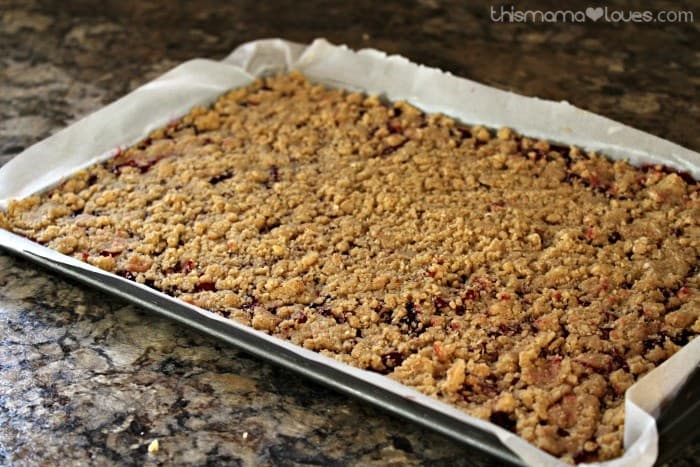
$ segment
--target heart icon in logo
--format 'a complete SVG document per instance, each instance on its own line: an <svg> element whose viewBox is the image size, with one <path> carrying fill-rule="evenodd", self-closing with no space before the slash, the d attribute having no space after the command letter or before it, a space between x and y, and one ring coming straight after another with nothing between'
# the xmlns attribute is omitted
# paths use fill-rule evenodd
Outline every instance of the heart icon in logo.
<svg viewBox="0 0 700 467"><path fill-rule="evenodd" d="M594 21L596 21L602 17L604 13L604 11L602 7L592 8L593 7L588 7L585 11L586 16L588 17Z"/></svg>

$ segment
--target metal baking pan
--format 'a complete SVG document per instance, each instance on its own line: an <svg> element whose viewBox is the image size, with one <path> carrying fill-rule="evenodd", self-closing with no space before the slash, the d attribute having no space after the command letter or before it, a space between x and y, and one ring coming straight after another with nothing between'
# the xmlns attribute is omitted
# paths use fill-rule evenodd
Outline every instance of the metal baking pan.
<svg viewBox="0 0 700 467"><path fill-rule="evenodd" d="M221 62L202 60L190 61L63 131L31 147L0 169L0 210L10 198L21 198L48 188L76 170L108 158L116 146L129 146L195 105L204 104L231 88L243 85L258 76L297 68L313 80L331 86L376 93L390 100L406 100L428 112L442 112L466 123L509 126L527 135L596 150L613 157L627 157L634 163L665 163L700 177L700 154L569 105L518 96L411 63L400 57L388 57L377 51L354 52L319 40L309 47L276 39L245 44ZM517 465L563 465L559 461L493 424L470 417L460 410L419 393L384 376L354 368L195 307L157 291L60 254L0 228L0 247L56 272L156 312L235 345L245 351L313 379L319 383L365 401L494 456L498 463ZM660 433L659 442L642 453L643 463L630 458L618 465L651 465L653 458L666 462L691 438L700 433L696 419L700 414L699 356L682 350L687 360L674 357L667 362L676 361L672 377L659 380L661 399L636 410ZM35 156L42 159L42 171L36 172ZM700 340L687 345L696 353ZM658 414L655 426L649 414Z"/></svg>

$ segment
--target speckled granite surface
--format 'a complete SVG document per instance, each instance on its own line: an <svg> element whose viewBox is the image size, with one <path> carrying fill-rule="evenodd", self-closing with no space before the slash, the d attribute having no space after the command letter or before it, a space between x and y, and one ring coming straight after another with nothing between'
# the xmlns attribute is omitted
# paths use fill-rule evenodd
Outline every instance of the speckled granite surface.
<svg viewBox="0 0 700 467"><path fill-rule="evenodd" d="M201 56L220 58L242 41L275 36L306 42L319 36L357 48L369 45L505 89L552 99L563 99L700 151L698 96L700 92L700 23L664 25L514 25L489 22L489 3L422 1L411 5L366 1L337 3L315 0L308 3L243 1L222 5L214 1L165 2L145 1L69 2L0 0L0 165L25 148L186 59ZM274 367L187 329L0 253L0 464L229 464L496 465L497 461ZM695 466L700 448L696 439L673 464ZM150 455L146 448L152 439L160 440L160 452ZM658 4L654 9L693 9L670 2ZM530 8L554 8L556 2L538 2ZM636 8L617 2L618 8Z"/></svg>

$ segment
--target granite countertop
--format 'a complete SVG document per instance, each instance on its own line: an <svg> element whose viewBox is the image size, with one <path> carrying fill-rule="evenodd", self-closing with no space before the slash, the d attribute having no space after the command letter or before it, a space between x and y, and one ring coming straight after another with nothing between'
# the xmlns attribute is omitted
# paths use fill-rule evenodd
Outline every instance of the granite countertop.
<svg viewBox="0 0 700 467"><path fill-rule="evenodd" d="M221 58L241 42L266 37L281 37L302 42L321 37L356 48L374 47L505 89L570 102L699 151L700 91L700 23L660 25L638 24L502 24L489 20L489 4L466 6L467 2L426 0L414 4L362 1L337 3L315 0L304 4L245 0L222 5L213 0L178 2L139 1L73 2L2 0L0 24L0 165L27 147L179 63L193 57ZM0 251L0 464L97 464L224 463L248 465L266 464L497 465L491 458L249 356L211 338L60 277ZM697 439L680 455L676 465L694 465L700 445ZM668 2L654 9L692 9ZM532 9L552 9L558 3L543 1ZM148 444L158 438L160 451L148 453Z"/></svg>

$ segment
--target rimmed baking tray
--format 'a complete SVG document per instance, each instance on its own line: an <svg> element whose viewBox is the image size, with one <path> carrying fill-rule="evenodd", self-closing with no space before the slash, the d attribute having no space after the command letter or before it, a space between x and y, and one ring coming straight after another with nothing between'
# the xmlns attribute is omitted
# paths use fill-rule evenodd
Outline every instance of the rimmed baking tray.
<svg viewBox="0 0 700 467"><path fill-rule="evenodd" d="M617 158L625 157L634 163L662 163L700 176L700 154L618 123L568 105L518 96L412 63L401 57L389 57L376 50L353 51L318 40L307 47L277 39L246 43L221 62L193 59L61 132L29 148L0 169L0 208L10 200L46 190L77 170L112 156L118 148L133 144L154 129L187 112L194 105L206 104L227 90L249 84L255 77L297 69L313 80L330 86L379 94L391 100L405 100L428 112L442 112L466 123L478 123L490 126L511 126L523 134L560 143L573 144ZM476 418L378 374L360 370L244 326L46 248L27 239L0 229L0 246L55 271L176 320L228 342L248 352L306 376L318 382L368 402L486 452L511 465L563 465L562 462L498 426ZM667 459L676 443L667 442L682 433L694 432L694 415L698 414L700 339L695 339L670 359L626 392L625 455L604 465L653 465L660 446L664 446L663 457ZM654 419L662 410L670 416L660 418L662 441ZM40 157L43 169L37 173L36 162Z"/></svg>

